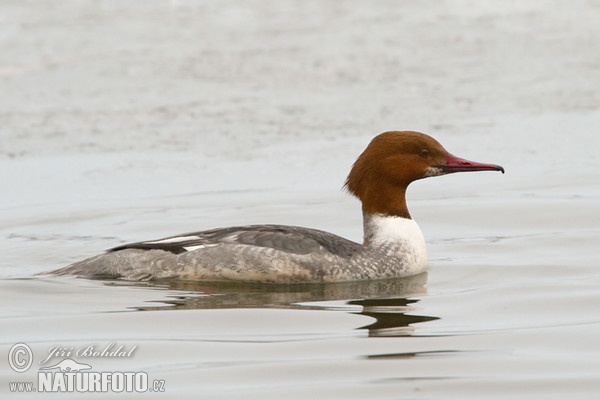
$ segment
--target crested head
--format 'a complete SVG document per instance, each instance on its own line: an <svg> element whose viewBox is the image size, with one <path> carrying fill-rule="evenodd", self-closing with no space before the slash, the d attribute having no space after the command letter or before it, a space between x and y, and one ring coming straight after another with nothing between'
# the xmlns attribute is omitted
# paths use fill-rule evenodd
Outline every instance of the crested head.
<svg viewBox="0 0 600 400"><path fill-rule="evenodd" d="M411 218L406 205L405 194L407 186L412 182L419 179L456 172L491 170L504 171L502 167L491 164L482 164L458 158L447 152L441 144L431 137L422 133L411 131L388 131L375 137L355 162L347 179L345 185L349 192L358 197L363 202L363 211L370 214L378 214L399 216Z"/></svg>

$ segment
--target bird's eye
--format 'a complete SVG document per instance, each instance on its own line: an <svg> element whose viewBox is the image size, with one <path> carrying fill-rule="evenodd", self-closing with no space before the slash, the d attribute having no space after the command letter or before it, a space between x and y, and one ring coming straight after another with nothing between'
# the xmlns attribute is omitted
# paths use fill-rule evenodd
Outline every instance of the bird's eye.
<svg viewBox="0 0 600 400"><path fill-rule="evenodd" d="M430 151L427 149L425 148L421 150L419 154L421 156L419 157L425 158L429 157Z"/></svg>

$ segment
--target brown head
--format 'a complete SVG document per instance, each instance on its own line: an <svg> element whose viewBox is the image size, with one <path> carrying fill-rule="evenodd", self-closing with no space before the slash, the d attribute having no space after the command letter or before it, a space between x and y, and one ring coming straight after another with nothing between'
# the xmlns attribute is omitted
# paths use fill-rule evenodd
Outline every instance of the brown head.
<svg viewBox="0 0 600 400"><path fill-rule="evenodd" d="M347 179L345 185L349 192L356 196L362 201L363 211L372 214L392 215L410 218L405 199L406 188L413 181L427 177L443 175L456 172L481 171L491 170L505 172L501 166L468 161L454 156L446 151L441 144L431 137L422 133L410 131L389 131L375 137L355 162Z"/></svg>

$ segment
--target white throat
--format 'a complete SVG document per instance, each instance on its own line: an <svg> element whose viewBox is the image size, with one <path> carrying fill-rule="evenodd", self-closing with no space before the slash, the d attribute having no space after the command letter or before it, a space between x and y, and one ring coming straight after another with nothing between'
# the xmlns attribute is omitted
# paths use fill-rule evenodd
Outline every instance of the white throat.
<svg viewBox="0 0 600 400"><path fill-rule="evenodd" d="M399 242L424 243L424 237L417 223L412 219L395 216L390 216L378 214L370 214L366 213L363 215L364 221L364 245L381 245Z"/></svg>

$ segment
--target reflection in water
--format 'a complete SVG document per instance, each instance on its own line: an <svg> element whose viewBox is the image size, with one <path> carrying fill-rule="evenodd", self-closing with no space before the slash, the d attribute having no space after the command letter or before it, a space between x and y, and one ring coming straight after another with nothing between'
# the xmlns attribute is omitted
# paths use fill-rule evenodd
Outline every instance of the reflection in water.
<svg viewBox="0 0 600 400"><path fill-rule="evenodd" d="M380 298L378 299L367 299L347 302L350 304L357 304L363 307L361 315L365 315L375 318L376 322L359 329L369 329L369 336L374 337L386 337L409 336L414 332L413 324L440 319L437 317L408 314L406 313L417 311L415 304L419 301L418 299L398 298Z"/></svg>
<svg viewBox="0 0 600 400"><path fill-rule="evenodd" d="M156 300L159 304L135 308L140 311L155 310L250 308L309 309L334 310L350 312L374 318L376 322L356 329L367 329L372 337L410 336L414 331L413 324L439 319L437 317L414 315L419 311L416 307L420 297L426 294L427 272L409 278L356 282L301 284L288 285L229 282L198 282L178 281L137 283L118 281L107 281L107 285L122 285L145 286L156 289L175 291L167 300Z"/></svg>
<svg viewBox="0 0 600 400"><path fill-rule="evenodd" d="M430 351L410 352L400 353L378 354L365 356L368 359L406 359L420 357L428 357L445 356L459 354L467 353L469 351L447 350L434 350Z"/></svg>

